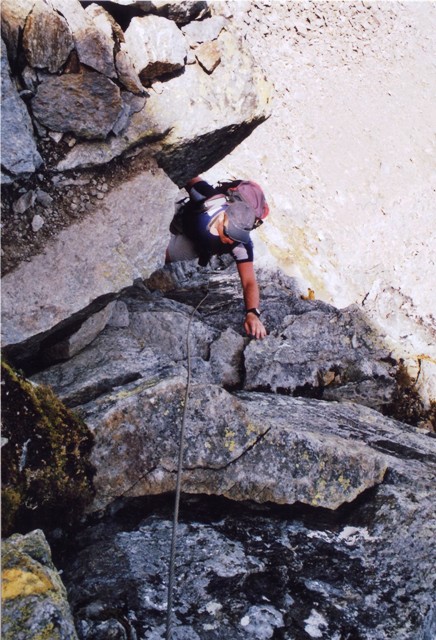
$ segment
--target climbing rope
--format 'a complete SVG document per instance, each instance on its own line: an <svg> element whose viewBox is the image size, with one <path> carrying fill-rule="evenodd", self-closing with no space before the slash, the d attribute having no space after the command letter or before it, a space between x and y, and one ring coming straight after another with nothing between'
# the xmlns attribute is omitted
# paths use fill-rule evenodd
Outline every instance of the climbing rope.
<svg viewBox="0 0 436 640"><path fill-rule="evenodd" d="M177 543L177 535L179 510L182 480L182 471L184 451L184 441L185 425L191 381L191 363L190 340L190 331L191 325L194 315L209 294L209 285L208 283L206 293L191 313L188 324L186 337L187 353L187 380L185 390L184 402L181 426L179 440L178 461L175 499L170 556L168 580L167 614L166 627L166 640L171 640L172 632L172 617L176 551Z"/></svg>

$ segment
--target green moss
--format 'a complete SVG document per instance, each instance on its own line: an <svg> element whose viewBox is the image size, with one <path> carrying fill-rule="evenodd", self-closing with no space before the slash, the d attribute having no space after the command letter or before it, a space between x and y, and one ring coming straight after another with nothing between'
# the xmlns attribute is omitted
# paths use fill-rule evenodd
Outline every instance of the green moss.
<svg viewBox="0 0 436 640"><path fill-rule="evenodd" d="M3 531L12 532L22 500L20 491L10 486L7 486L2 489L2 508L1 506L2 514L2 527Z"/></svg>
<svg viewBox="0 0 436 640"><path fill-rule="evenodd" d="M85 423L68 410L48 387L34 385L22 377L7 364L2 361L2 401L3 435L8 441L2 448L2 504L3 534L8 535L14 531L24 532L36 527L59 526L72 522L82 511L93 495L92 485L93 469L89 461L93 438Z"/></svg>

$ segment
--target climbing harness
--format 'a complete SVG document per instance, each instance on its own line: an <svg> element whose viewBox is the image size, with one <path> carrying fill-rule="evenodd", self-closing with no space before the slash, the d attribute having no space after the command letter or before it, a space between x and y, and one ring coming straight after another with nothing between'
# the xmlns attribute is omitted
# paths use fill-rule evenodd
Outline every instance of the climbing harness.
<svg viewBox="0 0 436 640"><path fill-rule="evenodd" d="M171 546L168 579L167 617L166 624L166 640L172 640L172 616L176 550L179 509L182 480L182 471L184 448L184 439L185 425L191 381L190 331L191 325L194 315L209 294L209 284L208 282L206 293L191 313L188 324L186 337L187 353L187 379L185 391L183 410L179 439L178 464L177 470L176 489L173 521Z"/></svg>

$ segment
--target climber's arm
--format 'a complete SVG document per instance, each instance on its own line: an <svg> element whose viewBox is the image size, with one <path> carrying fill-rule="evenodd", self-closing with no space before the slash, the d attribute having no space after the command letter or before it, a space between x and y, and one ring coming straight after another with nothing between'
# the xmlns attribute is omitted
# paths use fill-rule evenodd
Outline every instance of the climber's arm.
<svg viewBox="0 0 436 640"><path fill-rule="evenodd" d="M195 183L204 181L204 179L200 176L196 176L187 182L185 187L189 192L189 190Z"/></svg>
<svg viewBox="0 0 436 640"><path fill-rule="evenodd" d="M259 288L256 279L254 269L253 262L236 263L242 286L245 305L246 310L259 308ZM267 334L265 327L259 317L253 312L248 312L245 318L244 327L248 335L260 339L264 338Z"/></svg>

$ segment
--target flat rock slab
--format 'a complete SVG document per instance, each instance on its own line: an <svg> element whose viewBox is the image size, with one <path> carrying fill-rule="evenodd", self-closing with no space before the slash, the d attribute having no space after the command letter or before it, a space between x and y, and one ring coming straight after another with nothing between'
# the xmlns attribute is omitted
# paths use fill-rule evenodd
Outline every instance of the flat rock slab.
<svg viewBox="0 0 436 640"><path fill-rule="evenodd" d="M85 219L62 231L53 242L48 245L44 253L34 257L31 262L25 262L2 279L3 325L3 345L19 343L50 329L86 307L100 297L112 293L130 285L134 279L148 275L162 262L168 237L168 226L172 214L177 188L160 169L137 175L108 193Z"/></svg>

